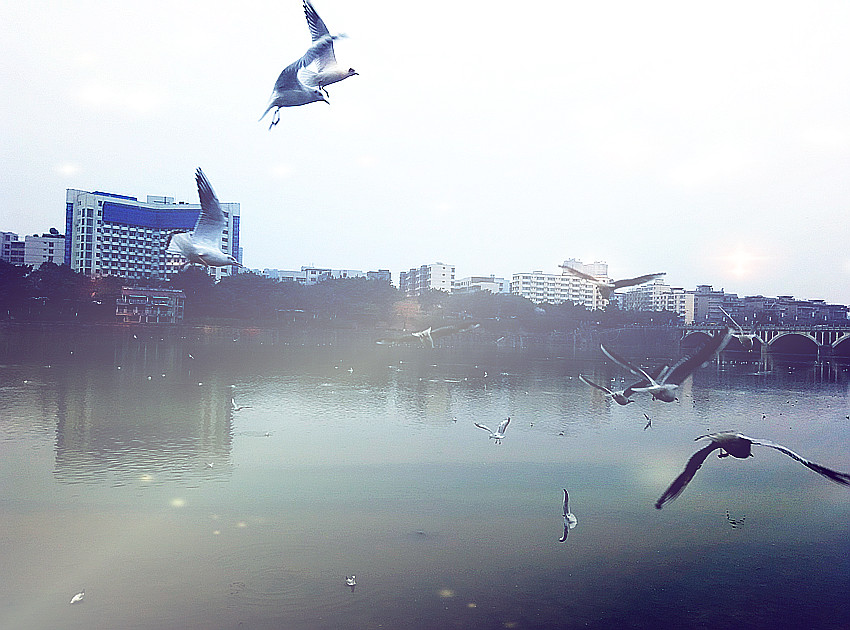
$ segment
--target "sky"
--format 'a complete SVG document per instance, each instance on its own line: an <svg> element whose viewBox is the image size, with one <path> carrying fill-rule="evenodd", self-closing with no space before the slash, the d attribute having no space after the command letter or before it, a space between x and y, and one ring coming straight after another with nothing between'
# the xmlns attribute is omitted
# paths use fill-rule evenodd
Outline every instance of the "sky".
<svg viewBox="0 0 850 630"><path fill-rule="evenodd" d="M702 283L740 295L785 295L850 304L850 4L843 0L808 3L777 1L632 1L504 3L478 1L315 0L314 5L331 31L348 35L334 44L338 61L360 73L329 87L330 102L280 109L280 123L269 131L270 116L258 123L280 70L306 52L310 39L300 0L226 2L167 0L139 2L12 0L0 5L0 230L28 234L63 228L66 187L136 196L162 195L197 204L194 169L202 166L221 201L240 201L244 263L251 268L299 269L303 265L394 272L438 261L455 265L456 277L541 271L555 273L566 258L606 262L614 279L664 270L668 284L691 289Z"/></svg>

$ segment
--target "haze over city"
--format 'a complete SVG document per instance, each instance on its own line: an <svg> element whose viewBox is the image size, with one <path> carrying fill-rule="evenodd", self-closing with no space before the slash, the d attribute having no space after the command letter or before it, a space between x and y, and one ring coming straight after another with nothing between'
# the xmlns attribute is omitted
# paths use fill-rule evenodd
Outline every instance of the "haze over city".
<svg viewBox="0 0 850 630"><path fill-rule="evenodd" d="M302 54L311 41L299 0L285 2L205 3L12 2L0 8L1 89L6 96L2 127L0 229L27 235L63 225L66 187L136 196L162 195L197 204L193 170L201 165L222 201L241 202L241 235L246 267L294 269L309 263L333 268L402 270L439 260L456 266L458 276L555 270L565 258L606 261L614 278L665 270L668 284L689 287L704 283L743 295L759 293L850 303L846 173L850 162L850 7L846 3L728 2L692 6L673 2L540 3L532 5L432 2L424 5L326 0L315 5L331 31L349 35L336 43L337 60L360 73L329 88L331 102L282 109L277 127L258 122L279 71Z"/></svg>

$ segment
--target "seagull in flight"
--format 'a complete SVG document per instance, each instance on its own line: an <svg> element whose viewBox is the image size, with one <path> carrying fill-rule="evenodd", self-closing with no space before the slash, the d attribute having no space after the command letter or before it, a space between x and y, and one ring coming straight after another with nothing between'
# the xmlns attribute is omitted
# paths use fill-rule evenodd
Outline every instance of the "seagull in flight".
<svg viewBox="0 0 850 630"><path fill-rule="evenodd" d="M346 585L350 587L352 593L353 592L354 592L356 585L355 575L350 576L352 577L346 577L345 579Z"/></svg>
<svg viewBox="0 0 850 630"><path fill-rule="evenodd" d="M679 385L687 379L697 368L713 359L725 346L731 338L731 330L727 328L726 331L716 333L690 354L684 356L671 366L665 366L653 373L649 373L608 349L602 343L601 348L604 354L613 361L643 379L628 387L626 391L643 392L651 394L654 400L660 400L666 402L671 402L678 400L675 393Z"/></svg>
<svg viewBox="0 0 850 630"><path fill-rule="evenodd" d="M563 508L564 528L563 535L559 540L560 544L566 541L569 533L569 530L575 528L577 524L577 517L569 511L568 502L568 493L566 489L563 489L564 495Z"/></svg>
<svg viewBox="0 0 850 630"><path fill-rule="evenodd" d="M332 45L323 48L314 61L317 71L313 73L308 72L303 75L303 80L308 87L320 88L327 96L326 86L358 74L353 68L344 69L344 67L337 63ZM313 44L330 35L325 24L316 11L310 0L303 0L304 10Z"/></svg>
<svg viewBox="0 0 850 630"><path fill-rule="evenodd" d="M232 396L231 399L231 410L232 412L236 412L240 411L244 409L248 409L252 408L251 406L247 406L237 405L234 398Z"/></svg>
<svg viewBox="0 0 850 630"><path fill-rule="evenodd" d="M434 340L449 336L458 333L467 332L478 328L482 325L475 321L458 324L454 324L435 328L429 327L421 331L410 333L392 338L381 338L375 342L380 345L403 343L418 342L427 347L434 348Z"/></svg>
<svg viewBox="0 0 850 630"><path fill-rule="evenodd" d="M631 286L639 285L664 276L666 272L648 274L632 278L612 281L600 279L580 271L568 265L560 265L561 268L572 274L595 284L600 293L601 297L606 300L610 300L612 294L618 289Z"/></svg>
<svg viewBox="0 0 850 630"><path fill-rule="evenodd" d="M326 96L318 87L311 85L317 72L308 68L328 50L332 50L333 41L344 36L340 35L325 35L314 41L302 57L292 63L282 70L275 84L270 98L269 105L259 120L263 119L270 110L275 109L269 129L279 123L279 108L304 105L313 102L322 101L328 103Z"/></svg>
<svg viewBox="0 0 850 630"><path fill-rule="evenodd" d="M655 503L656 509L661 509L664 504L678 497L695 475L712 451L720 449L718 457L723 458L730 456L737 458L744 459L752 456L751 447L757 445L773 448L789 456L815 472L841 485L850 486L850 474L839 472L809 461L784 446L768 441L751 438L737 432L721 432L698 437L694 441L707 438L712 441L708 445L694 453L688 461L683 472L676 478L662 495Z"/></svg>
<svg viewBox="0 0 850 630"><path fill-rule="evenodd" d="M745 351L751 351L753 348L755 339L758 339L758 335L751 333L745 333L743 329L737 321L724 309L721 306L720 309L732 324L734 327L731 334L740 342Z"/></svg>
<svg viewBox="0 0 850 630"><path fill-rule="evenodd" d="M652 422L650 417L645 413L644 412L644 416L647 421L644 427L644 431L651 427L652 426Z"/></svg>
<svg viewBox="0 0 850 630"><path fill-rule="evenodd" d="M84 590L72 596L72 598L69 603L74 604L82 602L84 598L85 594L85 590Z"/></svg>
<svg viewBox="0 0 850 630"><path fill-rule="evenodd" d="M492 431L490 428L485 425L475 422L474 423L476 427L480 428L489 432L490 433L489 438L494 439L496 444L501 444L501 440L504 438L504 434L506 429L510 422L510 417L500 423L496 431Z"/></svg>
<svg viewBox="0 0 850 630"><path fill-rule="evenodd" d="M233 256L224 253L220 248L223 230L228 225L219 202L205 174L198 168L196 172L196 181L200 198L201 210L193 232L178 232L170 234L166 245L166 252L179 254L187 259L186 268L192 264L199 264L205 267L231 265L237 267L243 266Z"/></svg>
<svg viewBox="0 0 850 630"><path fill-rule="evenodd" d="M604 386L598 384L581 374L579 374L579 379L583 382L611 396L612 399L620 405L626 405L635 402L629 398L634 392L629 388L619 391L614 391Z"/></svg>

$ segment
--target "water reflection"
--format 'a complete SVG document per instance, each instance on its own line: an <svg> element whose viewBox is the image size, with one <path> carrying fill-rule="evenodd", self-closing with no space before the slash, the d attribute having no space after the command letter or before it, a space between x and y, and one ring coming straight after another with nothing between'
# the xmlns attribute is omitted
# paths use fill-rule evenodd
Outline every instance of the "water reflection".
<svg viewBox="0 0 850 630"><path fill-rule="evenodd" d="M343 627L596 628L841 627L849 613L850 566L837 560L850 555L850 493L782 456L708 462L679 498L659 513L651 506L693 452L697 435L732 429L785 444L811 459L846 470L850 448L848 373L841 365L768 361L711 365L682 386L679 403L654 403L644 396L623 408L577 379L579 372L608 385L630 378L602 361L544 357L515 347L386 348L374 345L370 335L308 339L285 331L191 330L163 332L118 329L111 334L83 329L69 337L48 330L0 342L0 553L16 575L0 592L0 628L336 628ZM492 426L512 417L505 444L496 449L474 422ZM562 546L564 487L581 523ZM86 600L69 612L68 599L84 587ZM344 582L356 574L354 593ZM230 408L233 392L242 410Z"/></svg>

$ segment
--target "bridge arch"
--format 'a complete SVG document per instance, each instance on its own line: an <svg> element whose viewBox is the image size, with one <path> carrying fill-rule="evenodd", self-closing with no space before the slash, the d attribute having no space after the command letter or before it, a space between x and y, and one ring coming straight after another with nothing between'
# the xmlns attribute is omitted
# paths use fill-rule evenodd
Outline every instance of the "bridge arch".
<svg viewBox="0 0 850 630"><path fill-rule="evenodd" d="M794 332L782 332L772 337L767 343L771 351L779 353L800 354L808 354L817 356L820 345L813 335L809 333L793 331Z"/></svg>

